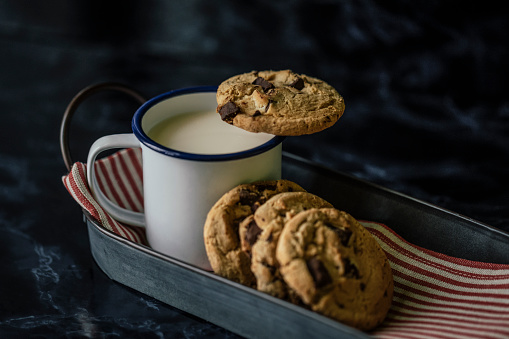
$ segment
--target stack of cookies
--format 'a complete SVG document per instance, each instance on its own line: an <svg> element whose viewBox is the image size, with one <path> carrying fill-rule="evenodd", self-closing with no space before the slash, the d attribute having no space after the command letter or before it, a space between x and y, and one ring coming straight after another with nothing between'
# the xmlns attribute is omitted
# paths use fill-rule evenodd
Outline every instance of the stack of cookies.
<svg viewBox="0 0 509 339"><path fill-rule="evenodd" d="M370 233L348 213L335 209L329 202L306 191L296 183L286 180L275 180L240 185L223 195L209 212L204 228L204 241L210 264L216 274L284 300L307 308L362 330L372 329L383 321L391 304L393 292L393 280L391 268L384 252ZM255 71L230 77L220 85L217 92L217 111L223 121L251 132L261 132L283 136L292 136L316 133L334 125L343 114L345 107L343 99L334 88L321 80L287 70L279 71Z"/></svg>
<svg viewBox="0 0 509 339"><path fill-rule="evenodd" d="M209 212L204 228L205 245L212 268L216 274L317 312L351 326L364 330L372 329L383 321L391 304L393 291L393 281L391 268L384 252L368 231L348 213L336 209L327 201L306 191L296 183L286 180L275 180L239 185L221 197Z"/></svg>

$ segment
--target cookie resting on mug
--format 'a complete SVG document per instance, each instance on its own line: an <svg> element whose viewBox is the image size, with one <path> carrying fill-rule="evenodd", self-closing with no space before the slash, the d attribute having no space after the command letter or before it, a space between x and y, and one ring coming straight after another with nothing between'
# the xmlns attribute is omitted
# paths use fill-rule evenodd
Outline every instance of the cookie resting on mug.
<svg viewBox="0 0 509 339"><path fill-rule="evenodd" d="M254 71L234 76L221 83L217 92L217 111L225 122L251 132L261 132L283 136L292 136L316 133L334 125L342 115L345 109L344 99L334 88L322 80L302 74L297 74L288 69L279 71Z"/></svg>

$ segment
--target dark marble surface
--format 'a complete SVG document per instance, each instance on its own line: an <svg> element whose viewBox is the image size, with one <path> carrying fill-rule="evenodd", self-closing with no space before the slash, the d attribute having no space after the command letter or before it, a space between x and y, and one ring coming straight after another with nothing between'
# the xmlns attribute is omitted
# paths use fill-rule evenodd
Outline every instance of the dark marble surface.
<svg viewBox="0 0 509 339"><path fill-rule="evenodd" d="M0 137L0 337L236 337L224 330L108 280L92 259L81 210L68 195L60 181L66 171L59 149L59 126L66 105L78 91L89 84L104 81L119 81L135 87L149 97L179 87L217 84L229 76L254 69L290 69L325 79L345 97L347 112L335 127L311 136L287 138L284 149L317 162L509 231L509 100L509 46L505 35L509 29L509 12L477 1L427 2L418 5L397 1L379 3L371 1L275 1L249 2L225 1L140 2L129 0L110 7L98 0L38 2L0 0L0 103L2 123ZM104 134L129 131L130 117L138 105L117 94L99 94L80 106L71 128L71 147L75 159L84 160L91 142Z"/></svg>

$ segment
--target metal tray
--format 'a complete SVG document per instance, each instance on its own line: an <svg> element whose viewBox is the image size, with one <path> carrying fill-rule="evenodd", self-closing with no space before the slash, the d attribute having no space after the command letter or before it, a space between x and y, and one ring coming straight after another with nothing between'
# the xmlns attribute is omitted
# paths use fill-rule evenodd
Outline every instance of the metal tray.
<svg viewBox="0 0 509 339"><path fill-rule="evenodd" d="M243 336L251 338L283 337L300 338L369 338L369 335L313 312L273 297L159 253L146 246L133 243L101 227L85 211L85 221L87 225L92 254L98 265L109 278L163 302ZM360 220L369 220L384 223L408 241L425 248L456 257L472 260L496 263L509 264L509 234L483 223L399 193L318 165L285 152L283 156L283 178L297 182L310 192L325 198L337 208L345 210ZM67 128L77 102L99 89L118 89L116 84L108 84L83 90L65 113L61 131L61 144L64 160L69 168L72 163L68 148ZM122 86L121 91L127 92Z"/></svg>
<svg viewBox="0 0 509 339"><path fill-rule="evenodd" d="M204 319L240 335L251 338L283 337L300 338L318 337L323 338L369 338L368 334L353 329L318 314L270 296L156 252L145 246L130 242L104 229L86 215L92 254L99 267L112 279L143 293L184 311ZM471 219L384 188L317 165L286 153L283 157L283 177L298 183L311 192L322 196L338 208L348 211L358 219L382 222L413 243L448 255L474 260L509 264L509 234Z"/></svg>

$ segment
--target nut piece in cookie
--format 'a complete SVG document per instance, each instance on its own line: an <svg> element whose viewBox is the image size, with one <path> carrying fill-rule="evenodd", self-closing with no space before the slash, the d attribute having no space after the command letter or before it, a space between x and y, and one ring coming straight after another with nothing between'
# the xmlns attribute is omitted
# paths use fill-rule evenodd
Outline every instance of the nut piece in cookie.
<svg viewBox="0 0 509 339"><path fill-rule="evenodd" d="M351 326L363 330L373 329L383 321L390 307L393 294L393 279L390 265L384 252L370 233L348 213L332 209L312 209L299 214L287 222L281 234L276 251L276 257L280 265L280 272L287 284L312 310Z"/></svg>
<svg viewBox="0 0 509 339"><path fill-rule="evenodd" d="M297 74L288 69L280 71L254 71L234 76L220 84L216 95L218 104L217 111L224 121L251 132L263 132L276 135L291 136L315 133L334 125L344 112L345 106L342 96L331 86L322 80L302 74Z"/></svg>
<svg viewBox="0 0 509 339"><path fill-rule="evenodd" d="M239 224L245 219L254 213L257 208L271 197L282 192L305 191L302 187L288 180L278 180L274 181L264 181L248 184L239 185L223 195L209 211L204 227L204 239L207 255L214 272L219 275L248 286L255 287L255 278L250 268L251 260L248 254L242 250L239 235Z"/></svg>
<svg viewBox="0 0 509 339"><path fill-rule="evenodd" d="M275 254L278 240L285 223L300 212L314 208L320 208L333 207L330 203L319 197L310 193L304 192L289 192L276 195L271 198L256 211L250 222L251 228L257 227L258 236L251 245L252 258L251 265L252 271L256 278L257 284L257 289L273 296L291 301L295 303L299 303L299 298L290 290L287 287L279 272L279 266Z"/></svg>

